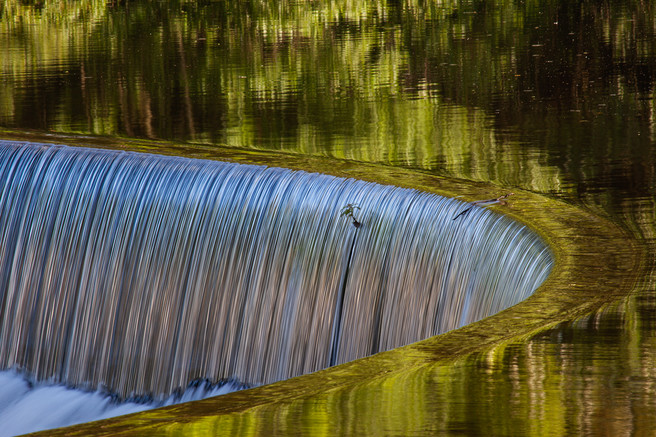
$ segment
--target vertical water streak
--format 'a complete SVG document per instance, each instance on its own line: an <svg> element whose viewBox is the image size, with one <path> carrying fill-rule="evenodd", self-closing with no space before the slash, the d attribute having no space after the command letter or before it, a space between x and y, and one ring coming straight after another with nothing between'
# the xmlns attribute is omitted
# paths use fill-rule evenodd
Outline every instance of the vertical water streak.
<svg viewBox="0 0 656 437"><path fill-rule="evenodd" d="M298 375L402 345L478 320L528 297L548 274L552 260L546 245L525 227L478 207L459 220L452 220L463 204L455 200L410 190L324 175L237 164L92 149L0 142L0 368L19 368L37 378L88 389L103 388L122 397L165 397L196 379L216 381L232 379L251 384L266 383ZM339 212L347 203L359 203L362 226L356 230Z"/></svg>

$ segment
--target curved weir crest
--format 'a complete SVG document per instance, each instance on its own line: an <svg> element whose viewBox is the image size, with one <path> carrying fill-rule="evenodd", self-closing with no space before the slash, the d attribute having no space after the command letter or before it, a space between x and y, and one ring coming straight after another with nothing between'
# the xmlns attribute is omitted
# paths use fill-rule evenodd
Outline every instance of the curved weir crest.
<svg viewBox="0 0 656 437"><path fill-rule="evenodd" d="M463 202L417 191L318 174L240 164L62 146L0 142L0 367L18 370L34 382L42 381L87 390L101 389L119 399L164 399L186 388L192 380L237 381L249 385L263 384L314 371L426 338L484 318L527 298L549 274L553 260L547 245L527 227L480 207L454 220L463 207ZM356 215L362 226L356 229L339 211L350 202L361 206Z"/></svg>

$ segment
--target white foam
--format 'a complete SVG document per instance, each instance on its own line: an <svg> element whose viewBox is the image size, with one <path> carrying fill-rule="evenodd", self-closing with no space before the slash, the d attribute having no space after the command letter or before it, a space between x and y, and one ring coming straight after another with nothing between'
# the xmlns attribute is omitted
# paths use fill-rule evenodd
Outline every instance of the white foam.
<svg viewBox="0 0 656 437"><path fill-rule="evenodd" d="M239 389L236 385L230 384L208 389L202 386L188 388L180 397L170 397L163 401L144 403L125 402L117 403L111 396L98 392L89 392L68 388L61 385L33 384L15 371L0 371L0 437L13 436L37 431L61 427L128 414L168 405L221 395Z"/></svg>

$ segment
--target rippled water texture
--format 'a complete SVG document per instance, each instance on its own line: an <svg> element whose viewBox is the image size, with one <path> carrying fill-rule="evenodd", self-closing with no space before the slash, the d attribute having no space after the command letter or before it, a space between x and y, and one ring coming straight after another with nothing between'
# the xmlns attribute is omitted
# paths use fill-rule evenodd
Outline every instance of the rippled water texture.
<svg viewBox="0 0 656 437"><path fill-rule="evenodd" d="M26 2L0 1L0 126L6 129L153 138L334 157L406 167L473 180L490 181L563 199L618 223L648 248L647 273L638 278L626 276L626 284L639 280L630 296L594 314L559 325L534 337L459 361L457 365L389 382L388 391L329 395L324 400L327 413L296 421L271 413L270 420L328 434L355 432L402 434L461 433L559 435L575 434L648 435L656 431L656 285L654 281L655 152L656 9L650 1L589 1L297 2L190 2L56 1ZM382 418L346 414L364 406L391 413Z"/></svg>

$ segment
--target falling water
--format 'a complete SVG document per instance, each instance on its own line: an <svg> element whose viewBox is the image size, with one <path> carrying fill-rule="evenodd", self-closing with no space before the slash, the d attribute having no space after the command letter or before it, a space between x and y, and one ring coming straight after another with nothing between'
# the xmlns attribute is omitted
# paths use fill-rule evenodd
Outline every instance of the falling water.
<svg viewBox="0 0 656 437"><path fill-rule="evenodd" d="M248 165L62 146L0 142L0 368L15 370L35 384L59 384L85 390L100 389L118 399L165 399L196 380L233 381L255 385L288 378L406 344L479 320L527 298L548 275L553 260L546 245L526 227L479 207L454 221L463 202L413 190L324 175ZM357 229L339 210L349 202L360 205L357 215L363 225Z"/></svg>

